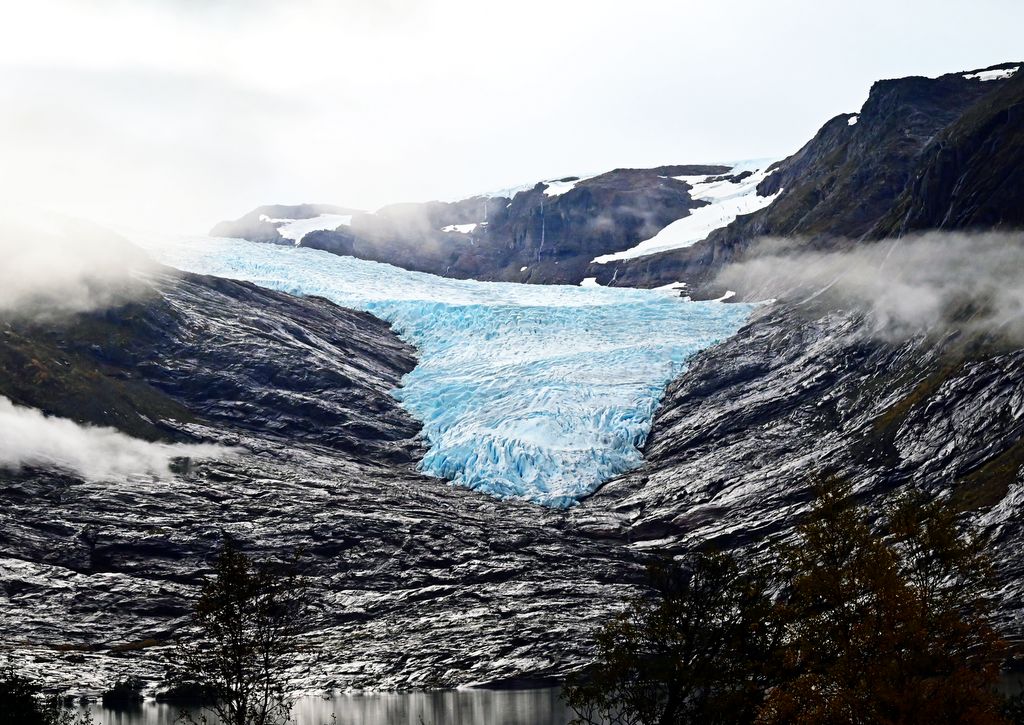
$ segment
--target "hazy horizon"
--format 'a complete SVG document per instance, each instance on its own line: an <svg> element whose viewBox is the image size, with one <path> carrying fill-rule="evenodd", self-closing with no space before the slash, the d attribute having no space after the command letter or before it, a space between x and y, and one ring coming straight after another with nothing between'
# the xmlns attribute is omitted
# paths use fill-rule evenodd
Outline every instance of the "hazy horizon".
<svg viewBox="0 0 1024 725"><path fill-rule="evenodd" d="M932 76L1019 60L1024 6L1004 0L976 2L820 3L809 12L797 2L755 3L588 2L492 4L435 0L416 3L236 0L201 3L184 0L44 0L11 8L0 36L0 152L4 159L3 202L47 207L95 220L172 231L205 232L215 221L238 216L261 203L325 202L372 210L392 202L456 198L537 180L627 167L785 156L798 149L829 117L858 110L874 80L912 75Z"/></svg>

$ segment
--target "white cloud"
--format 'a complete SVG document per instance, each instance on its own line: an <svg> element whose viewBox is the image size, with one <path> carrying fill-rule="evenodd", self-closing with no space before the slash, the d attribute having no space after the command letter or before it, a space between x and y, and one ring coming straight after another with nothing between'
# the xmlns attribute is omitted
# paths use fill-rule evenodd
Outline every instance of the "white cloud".
<svg viewBox="0 0 1024 725"><path fill-rule="evenodd" d="M157 266L143 252L124 240L96 226L57 215L40 212L30 216L23 213L0 215L0 315L30 315L34 317L99 309L143 295L150 289L141 276Z"/></svg>
<svg viewBox="0 0 1024 725"><path fill-rule="evenodd" d="M625 165L637 166L781 155L794 150L833 114L856 111L872 82L878 78L957 71L1017 58L1024 6L1011 0L979 0L975 3L881 2L806 4L793 0L710 3L644 0L625 4L608 0L525 1L501 6L469 0L380 1L150 0L36 0L9 4L0 31L0 196L26 198L84 216L177 231L204 231L217 219L235 216L262 202L326 201L370 209L394 201L460 196L509 184Z"/></svg>
<svg viewBox="0 0 1024 725"><path fill-rule="evenodd" d="M133 438L112 428L80 425L70 419L44 416L39 410L15 405L7 397L0 396L0 467L18 470L24 467L58 468L90 480L120 480L139 475L170 478L170 462L175 458L186 457L198 459L229 458L236 454L234 450L211 444L179 444L155 443Z"/></svg>
<svg viewBox="0 0 1024 725"><path fill-rule="evenodd" d="M847 251L808 251L801 239L764 239L746 255L745 260L726 267L719 275L717 283L755 298L813 299L824 296L839 305L870 312L874 333L881 337L899 339L924 332L943 332L949 329L964 329L1003 337L1018 342L1024 338L1024 282L1019 271L1024 269L1024 234L999 232L975 233L933 231L897 239L836 244Z"/></svg>

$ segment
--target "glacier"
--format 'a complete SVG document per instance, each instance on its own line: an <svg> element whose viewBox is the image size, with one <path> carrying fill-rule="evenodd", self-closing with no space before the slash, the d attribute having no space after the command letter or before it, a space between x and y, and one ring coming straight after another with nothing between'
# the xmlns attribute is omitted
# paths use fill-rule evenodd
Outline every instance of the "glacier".
<svg viewBox="0 0 1024 725"><path fill-rule="evenodd" d="M733 334L749 315L750 305L687 301L671 289L651 290L589 286L545 286L449 279L315 250L219 238L165 238L142 242L161 262L188 271L246 280L295 295L319 295L344 306L364 310L389 322L397 334L417 348L420 362L392 393L421 424L428 449L420 466L425 473L502 498L520 498L553 507L569 507L609 478L637 466L658 403L668 383L681 373L692 354Z"/></svg>

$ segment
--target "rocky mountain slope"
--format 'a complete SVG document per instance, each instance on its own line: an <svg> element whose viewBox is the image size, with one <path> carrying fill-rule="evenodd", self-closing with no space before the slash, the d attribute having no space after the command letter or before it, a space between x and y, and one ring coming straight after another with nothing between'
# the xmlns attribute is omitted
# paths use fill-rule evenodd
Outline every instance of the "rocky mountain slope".
<svg viewBox="0 0 1024 725"><path fill-rule="evenodd" d="M741 257L759 236L801 236L817 247L838 248L853 241L877 239L923 229L1018 228L1024 225L1024 206L1019 195L1024 148L1020 130L1024 103L1024 73L1013 72L1021 63L1006 63L983 70L953 73L934 78L914 77L876 82L860 112L834 116L802 149L774 165L757 186L757 211L722 214L701 235L668 251L615 258L710 203L698 193L699 185L724 177L738 183L748 176L728 166L683 166L618 170L590 178L551 180L506 196L483 196L456 202L394 205L294 239L277 234L273 217L305 218L323 213L323 206L262 207L237 220L216 225L213 235L298 244L452 277L544 283L577 283L589 277L604 285L652 286L684 281L698 294L719 294L722 290L701 290L725 263Z"/></svg>
<svg viewBox="0 0 1024 725"><path fill-rule="evenodd" d="M309 634L324 654L296 662L295 684L305 687L423 687L551 681L587 657L587 633L639 581L639 555L702 546L743 550L785 535L808 505L811 483L826 472L847 476L868 501L914 485L954 499L992 539L1001 582L999 621L1011 639L1020 640L1022 456L1024 369L1021 348L998 336L966 334L955 326L897 341L878 337L869 315L825 300L767 306L735 337L699 355L663 401L640 469L610 482L568 513L480 495L415 473L417 427L385 393L413 363L412 352L372 318L317 299L297 299L237 282L168 273L155 279L151 298L104 312L78 315L60 324L5 321L2 340L4 394L52 412L154 438L215 441L245 450L237 459L182 464L173 482L145 477L99 482L41 469L6 472L0 494L0 611L11 646L44 678L94 692L128 670L156 681L200 579L225 534L258 556L283 557L301 547L315 583L319 615ZM91 393L101 402L80 412L60 401ZM32 375L44 375L56 387L23 385Z"/></svg>
<svg viewBox="0 0 1024 725"><path fill-rule="evenodd" d="M1020 344L997 335L967 334L955 324L897 341L879 338L871 315L857 309L841 309L819 298L812 302L767 305L733 338L696 356L688 371L667 391L645 449L645 462L638 470L609 482L573 512L575 524L599 534L625 536L636 545L670 551L705 545L727 550L743 549L785 536L808 507L814 483L831 474L851 480L857 496L880 507L888 495L911 487L953 500L992 541L991 548L1003 587L998 596L1002 629L1013 641L1024 643L1024 529L1019 525L1024 495L1024 356Z"/></svg>
<svg viewBox="0 0 1024 725"><path fill-rule="evenodd" d="M393 338L386 323L366 314L339 308L323 300L293 298L246 283L169 271L151 280L149 295L113 309L64 319L10 318L2 322L0 394L18 404L41 408L44 412L84 423L111 426L148 440L189 438L181 425L200 423L271 434L292 441L312 440L350 454L407 462L416 459L418 425L403 413L388 393L415 363L414 350Z"/></svg>
<svg viewBox="0 0 1024 725"><path fill-rule="evenodd" d="M84 423L108 425L147 439L213 441L243 449L236 459L182 462L171 481L147 476L92 481L40 467L0 472L0 611L7 647L45 681L95 693L124 672L138 672L154 683L162 676L161 661L187 617L196 587L226 535L259 557L285 557L301 549L314 584L319 615L309 635L324 654L297 662L293 675L300 687L451 687L476 682L542 680L563 674L585 655L587 640L579 636L610 609L639 573L632 550L616 542L572 531L562 513L474 493L416 473L419 428L387 393L414 364L414 353L375 318L315 298L299 299L238 282L169 272L152 277L149 297L114 309L43 322L7 319L0 323L0 395Z"/></svg>
<svg viewBox="0 0 1024 725"><path fill-rule="evenodd" d="M724 165L683 165L643 169L620 169L584 179L571 177L543 182L515 193L480 196L452 203L396 204L371 213L355 214L341 223L328 217L326 228L309 232L295 241L279 234L275 226L285 226L278 217L301 219L323 214L323 206L261 207L235 221L219 223L210 234L282 243L292 243L374 261L388 262L404 268L452 277L537 283L580 283L594 257L631 248L672 222L709 203L689 196L690 184L674 177L726 175L732 167Z"/></svg>
<svg viewBox="0 0 1024 725"><path fill-rule="evenodd" d="M913 487L952 499L990 540L1002 588L998 595L1002 629L1020 650L1024 635L1021 606L1024 565L1020 512L1024 497L1024 343L1019 332L1022 311L1016 292L1024 258L1024 234L1010 233L996 239L936 233L879 248L875 266L856 271L849 252L871 250L873 241L930 230L1024 229L1024 135L1024 78L1007 63L979 77L974 73L879 82L859 115L833 118L800 152L780 163L760 187L767 193L782 192L770 207L740 219L689 249L617 263L618 282L649 284L682 278L711 294L723 288L719 275L725 265L759 256L753 240L762 235L787 238L788 252L843 253L850 262L814 290L782 295L730 340L697 356L686 374L668 390L645 448L645 465L609 483L574 512L580 525L670 550L708 543L725 548L760 546L766 538L784 537L807 506L813 482L833 473L853 482L858 496L880 505L889 494ZM916 245L918 269L947 269L929 289L874 284L910 243ZM893 332L885 308L933 304L942 309L940 317ZM836 293L845 272L877 297L858 299ZM1005 295L1015 299L998 324L979 324ZM995 284L984 257L995 252L1007 260ZM945 259L951 238L968 250L955 265ZM756 291L769 280L751 280ZM800 257L808 265L821 256Z"/></svg>
<svg viewBox="0 0 1024 725"><path fill-rule="evenodd" d="M743 257L757 238L765 236L800 237L816 249L840 249L859 241L869 241L926 229L987 229L1024 228L1024 176L1024 73L1012 72L1021 63L1007 63L986 71L952 73L935 79L914 77L876 82L860 113L835 116L798 152L778 163L758 188L759 194L780 194L768 208L741 217L691 247L605 265L593 265L589 271L600 283L648 286L683 280L696 288L711 281L724 264Z"/></svg>

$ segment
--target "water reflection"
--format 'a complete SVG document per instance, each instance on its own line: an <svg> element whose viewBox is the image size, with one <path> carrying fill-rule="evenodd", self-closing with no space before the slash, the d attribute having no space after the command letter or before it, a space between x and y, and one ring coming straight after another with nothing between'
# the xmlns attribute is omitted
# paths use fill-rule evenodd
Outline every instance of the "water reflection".
<svg viewBox="0 0 1024 725"><path fill-rule="evenodd" d="M292 713L295 725L367 725L505 725L566 725L571 718L571 713L561 700L557 689L498 691L485 690L339 695L328 699L309 697L299 700ZM181 707L147 702L134 709L115 711L93 705L91 710L98 725L171 725L176 722Z"/></svg>

